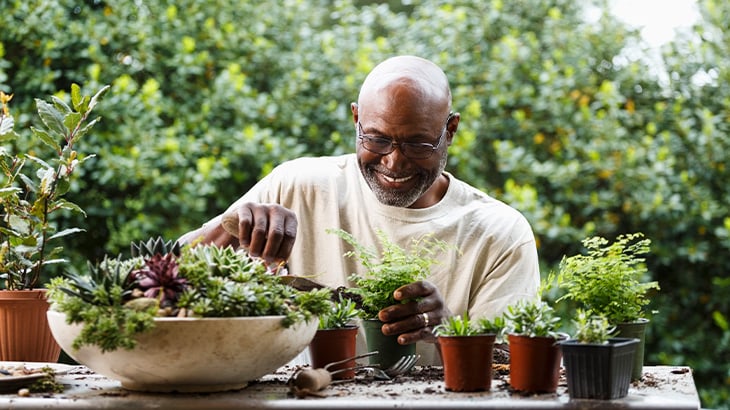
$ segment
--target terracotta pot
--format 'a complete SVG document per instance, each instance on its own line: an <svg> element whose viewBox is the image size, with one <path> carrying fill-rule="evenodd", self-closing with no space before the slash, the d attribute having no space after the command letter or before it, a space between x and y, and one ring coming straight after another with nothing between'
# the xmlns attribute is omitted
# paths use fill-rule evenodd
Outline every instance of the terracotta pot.
<svg viewBox="0 0 730 410"><path fill-rule="evenodd" d="M644 358L645 340L645 331L649 323L648 319L643 318L634 322L622 323L616 325L616 336L623 338L635 338L639 340L639 344L636 348L636 352L634 359L631 380L636 381L640 380L642 376Z"/></svg>
<svg viewBox="0 0 730 410"><path fill-rule="evenodd" d="M309 345L309 350L311 358L311 366L314 368L322 368L329 364L351 358L356 355L356 338L358 331L358 326L346 326L348 327L333 329L318 329ZM355 377L355 369L345 370L341 369L353 368L356 364L354 359L341 364L331 366L328 369L332 374L333 379L351 379Z"/></svg>
<svg viewBox="0 0 730 410"><path fill-rule="evenodd" d="M439 336L438 341L443 362L444 379L446 390L461 392L487 391L491 389L492 371L492 359L495 334L467 336Z"/></svg>
<svg viewBox="0 0 730 410"><path fill-rule="evenodd" d="M566 338L557 339L550 337L533 337L510 334L508 338L510 350L510 384L514 390L537 393L552 393L556 391L558 382L561 358L561 351L557 342Z"/></svg>
<svg viewBox="0 0 730 410"><path fill-rule="evenodd" d="M51 333L46 316L49 306L46 297L46 289L36 289L32 290L0 290L0 361L21 361L54 363L58 361L61 350Z"/></svg>
<svg viewBox="0 0 730 410"><path fill-rule="evenodd" d="M638 339L620 338L611 338L607 344L595 344L581 343L576 340L568 340L560 343L564 361L569 394L570 398L602 399L606 400L625 397L628 393L636 348L639 343Z"/></svg>
<svg viewBox="0 0 730 410"><path fill-rule="evenodd" d="M369 352L378 351L377 355L370 356L369 361L371 365L379 365L381 369L386 369L396 363L401 357L416 354L416 344L404 345L399 344L395 335L391 336L387 336L382 333L381 328L384 323L377 319L367 319L362 321L362 325L365 331L367 348Z"/></svg>

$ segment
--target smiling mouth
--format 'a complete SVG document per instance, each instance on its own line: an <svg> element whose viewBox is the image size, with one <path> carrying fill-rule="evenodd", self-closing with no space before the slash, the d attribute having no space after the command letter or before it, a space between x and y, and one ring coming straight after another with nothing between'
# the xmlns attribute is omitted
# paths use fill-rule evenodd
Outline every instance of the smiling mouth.
<svg viewBox="0 0 730 410"><path fill-rule="evenodd" d="M395 178L387 176L383 174L381 174L384 180L390 183L403 183L408 181L412 179L413 177L412 175L410 176L399 178Z"/></svg>

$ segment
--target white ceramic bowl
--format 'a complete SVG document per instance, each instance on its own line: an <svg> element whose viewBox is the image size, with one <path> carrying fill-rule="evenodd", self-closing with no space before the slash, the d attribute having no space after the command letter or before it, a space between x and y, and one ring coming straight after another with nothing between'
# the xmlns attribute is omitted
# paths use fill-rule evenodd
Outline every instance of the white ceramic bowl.
<svg viewBox="0 0 730 410"><path fill-rule="evenodd" d="M82 326L78 324L67 324L65 314L49 310L47 314L52 334L64 351L75 360L102 375L120 381L123 387L130 390L162 392L207 392L231 390L243 388L250 382L281 367L307 348L317 329L317 320L287 328L281 326L282 316L219 318L155 318L155 328L137 336L137 346L132 350L119 349L115 351L102 353L98 347L85 345L78 349L72 349L72 342L79 335Z"/></svg>

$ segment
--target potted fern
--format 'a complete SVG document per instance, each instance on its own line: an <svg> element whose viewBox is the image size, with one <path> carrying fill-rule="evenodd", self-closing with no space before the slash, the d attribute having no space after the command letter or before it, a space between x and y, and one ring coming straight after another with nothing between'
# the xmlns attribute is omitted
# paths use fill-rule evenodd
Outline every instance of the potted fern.
<svg viewBox="0 0 730 410"><path fill-rule="evenodd" d="M51 97L51 102L36 99L36 106L42 125L30 129L38 144L32 148L34 153L42 151L44 145L53 150L54 155L46 160L29 153L14 153L3 145L0 149L0 167L4 177L0 186L1 205L0 210L0 345L0 361L15 361L57 362L61 350L51 335L46 318L48 307L45 290L39 286L45 266L67 262L62 256L63 247L55 245L60 239L83 230L73 227L62 229L56 223L55 217L64 210L83 213L82 209L64 198L70 187L77 169L94 155L84 155L77 151L77 143L94 126L98 119L90 120L89 115L109 88L105 86L92 97L82 95L78 85L72 84L69 104L56 96ZM9 103L13 96L0 92L0 140L3 144L14 141L18 136L14 129L14 119L9 110Z"/></svg>
<svg viewBox="0 0 730 410"><path fill-rule="evenodd" d="M475 322L469 319L466 313L462 315L457 315L446 318L443 322L434 327L433 331L437 338L443 364L445 386L446 390L461 392L486 391L491 390L493 349L495 341L500 338L504 327L504 317L498 317L493 320L481 318Z"/></svg>
<svg viewBox="0 0 730 410"><path fill-rule="evenodd" d="M356 342L358 327L354 321L359 317L360 311L353 300L345 297L340 294L335 301L331 302L331 308L319 316L319 322L318 329L309 345L312 368L324 368L327 364L346 361L328 368L334 379L351 379L355 377L355 369ZM344 361L351 357L352 360Z"/></svg>
<svg viewBox="0 0 730 410"><path fill-rule="evenodd" d="M406 249L390 240L384 232L378 230L376 233L381 249L370 249L362 245L349 233L341 229L328 229L327 232L335 234L352 246L353 250L345 253L345 257L356 257L367 271L364 275L350 274L349 279L356 286L349 290L360 298L362 325L365 332L368 351L379 351L377 355L370 356L370 364L378 364L384 368L396 363L402 356L415 354L415 344L407 345L400 345L397 340L397 336L385 336L381 330L383 324L378 318L379 311L389 306L408 302L394 299L394 291L405 285L426 279L430 274L430 267L439 261L434 257L437 252L449 248L446 243L437 239L431 234L414 238Z"/></svg>
<svg viewBox="0 0 730 410"><path fill-rule="evenodd" d="M613 399L625 397L628 393L632 373L634 357L639 340L634 338L615 338L609 337L613 329L606 317L580 309L572 321L576 329L575 338L560 342L566 373L569 397L574 398L597 399Z"/></svg>
<svg viewBox="0 0 730 410"><path fill-rule="evenodd" d="M52 303L48 316L53 335L69 356L100 374L121 381L122 387L132 390L166 392L208 392L243 388L249 382L278 368L306 349L317 328L317 317L330 309L330 289L299 291L283 283L262 261L230 247L220 248L213 245L179 246L172 241L146 241L138 246L130 258L107 258L97 264L89 263L89 271L82 275L71 274L51 279L48 298Z"/></svg>
<svg viewBox="0 0 730 410"><path fill-rule="evenodd" d="M648 254L650 250L650 240L639 233L619 235L613 243L599 236L586 238L582 242L588 253L564 257L559 265L556 281L565 292L557 301L570 300L575 302L578 308L591 311L606 318L612 326L616 327L618 336L639 339L631 380L640 380L642 372L644 353L645 330L649 322L645 308L649 301L649 291L660 289L657 281L647 281L648 272L643 255Z"/></svg>
<svg viewBox="0 0 730 410"><path fill-rule="evenodd" d="M557 342L567 339L567 335L558 332L560 320L552 307L546 301L538 300L523 300L509 306L505 313L506 325L506 330L510 351L510 384L514 390L537 393L552 393L556 391L558 383L561 358L560 350Z"/></svg>

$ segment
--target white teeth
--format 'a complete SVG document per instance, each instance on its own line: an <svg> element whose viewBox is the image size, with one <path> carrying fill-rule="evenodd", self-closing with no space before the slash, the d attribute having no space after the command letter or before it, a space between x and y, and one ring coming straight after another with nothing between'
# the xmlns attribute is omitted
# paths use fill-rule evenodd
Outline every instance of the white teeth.
<svg viewBox="0 0 730 410"><path fill-rule="evenodd" d="M400 178L394 178L383 175L384 179L385 179L390 182L397 183L401 183L409 180L413 177L411 176Z"/></svg>

